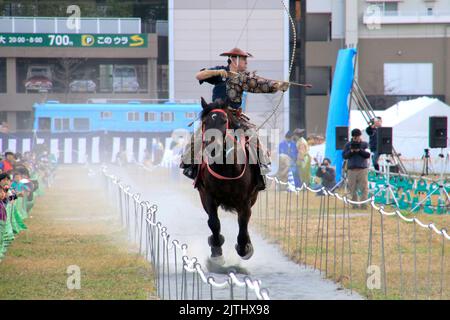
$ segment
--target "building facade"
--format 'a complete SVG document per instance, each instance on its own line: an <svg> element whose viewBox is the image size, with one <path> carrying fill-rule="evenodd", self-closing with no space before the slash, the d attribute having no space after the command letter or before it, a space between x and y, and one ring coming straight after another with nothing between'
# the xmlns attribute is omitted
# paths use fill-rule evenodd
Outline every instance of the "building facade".
<svg viewBox="0 0 450 320"><path fill-rule="evenodd" d="M98 1L86 1L79 5L81 19L77 22L71 13L66 13L67 8L50 1L29 2L15 1L1 3L0 32L0 121L2 131L14 132L31 130L33 122L33 103L54 100L64 103L84 103L88 101L119 100L155 100L168 98L167 37L167 0L148 0L146 1L124 1L116 6ZM47 18L54 13L55 17Z"/></svg>
<svg viewBox="0 0 450 320"><path fill-rule="evenodd" d="M383 110L399 101L412 99L421 96L432 96L450 104L450 69L449 65L450 35L450 0L391 0L387 1L371 0L307 0L306 34L306 79L314 85L315 89L306 94L306 126L309 133L325 133L331 84L337 53L340 48L353 47L358 49L356 76L359 83L365 92L374 109Z"/></svg>
<svg viewBox="0 0 450 320"><path fill-rule="evenodd" d="M58 35L74 35L137 35L144 38L146 46L140 48L71 46L62 47L47 45L23 46L16 36L14 45L4 46L0 36L0 123L7 122L11 131L32 129L32 104L45 100L79 103L92 99L171 99L185 101L199 100L202 96L210 101L212 86L195 81L195 73L202 68L226 64L226 59L218 54L237 46L252 53L255 57L248 60L249 70L256 70L259 75L273 79L287 80L291 53L295 42L296 53L290 81L313 83L313 89L304 89L292 86L288 94L247 94L246 111L255 123L260 124L279 106L266 126L279 129L283 133L289 129L305 127L307 134L325 134L327 115L333 75L338 49L356 46L358 50L356 75L374 109L384 109L399 101L424 95L436 97L450 104L450 65L447 58L450 47L450 0L285 0L295 25L297 37L294 41L291 23L280 1L236 0L158 0L122 1L111 7L106 1L84 1L81 13L83 20L79 30L67 30L65 26L67 14L64 8L50 5L51 1L28 2L24 1L8 1L1 4L0 35L36 35L44 33ZM52 68L52 90L28 90L27 81L34 69L45 66ZM114 86L116 75L131 73L139 85L132 90ZM53 15L61 17L61 21L53 18L30 19ZM118 20L119 12L124 19Z"/></svg>
<svg viewBox="0 0 450 320"><path fill-rule="evenodd" d="M289 54L289 23L283 7L279 1L231 0L226 1L204 0L169 0L169 44L170 90L170 97L174 99L190 99L199 100L201 96L210 102L212 98L212 86L206 83L200 85L194 75L203 68L226 65L227 57L219 57L221 53L228 51L234 47L238 47L251 53L255 58L248 58L248 71L257 71L258 75L266 78L283 80L287 77ZM263 122L281 100L280 106L267 123L267 127L283 129L288 126L289 116L289 104L287 93L282 98L280 93L272 94L252 94L248 93L246 101L246 110L253 122L259 124Z"/></svg>

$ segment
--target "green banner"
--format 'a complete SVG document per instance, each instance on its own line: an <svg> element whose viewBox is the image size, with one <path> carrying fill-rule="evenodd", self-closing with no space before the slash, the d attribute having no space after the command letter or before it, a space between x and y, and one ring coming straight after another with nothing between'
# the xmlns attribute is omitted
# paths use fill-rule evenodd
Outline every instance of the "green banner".
<svg viewBox="0 0 450 320"><path fill-rule="evenodd" d="M46 34L12 33L0 33L0 47L67 47L106 48L147 48L147 38L146 34Z"/></svg>

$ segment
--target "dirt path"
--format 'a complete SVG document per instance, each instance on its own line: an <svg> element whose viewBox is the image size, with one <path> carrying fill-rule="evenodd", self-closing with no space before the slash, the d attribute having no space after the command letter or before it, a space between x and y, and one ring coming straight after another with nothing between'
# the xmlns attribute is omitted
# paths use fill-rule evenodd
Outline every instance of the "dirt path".
<svg viewBox="0 0 450 320"><path fill-rule="evenodd" d="M291 261L282 253L277 245L269 242L250 224L250 234L255 251L254 255L250 260L246 261L239 258L234 248L238 230L237 218L235 214L220 211L219 215L221 222L221 232L225 238L223 249L226 265L244 269L249 273L252 278L262 280L262 287L268 289L271 299L299 300L304 299L338 299L342 300L363 298L354 291L351 295L349 290L341 290L340 286L329 280L323 279L319 272L299 265ZM210 233L207 223L207 216L201 206L197 190L192 188L192 182L186 178L177 174L171 176L167 171L156 170L149 173L135 167L120 168L111 166L108 172L119 177L124 184L132 186L132 192L137 192L141 194L141 199L145 199L158 206L157 220L161 222L166 227L172 239L188 244L188 256L197 258L204 267L211 250L206 242ZM226 299L230 296L228 289L214 293L215 299ZM213 275L222 281L224 275L212 274L207 275Z"/></svg>
<svg viewBox="0 0 450 320"><path fill-rule="evenodd" d="M0 264L0 299L155 299L155 293L151 270L148 263L142 258L137 256L129 246L116 218L116 214L108 204L101 184L96 185L89 179L85 168L71 166L58 169L55 183L43 196L39 198L31 212L31 217L26 221L29 231L19 235L8 250L6 258ZM69 290L67 283L70 276L67 272L69 266L78 266L81 272L80 283L81 289Z"/></svg>

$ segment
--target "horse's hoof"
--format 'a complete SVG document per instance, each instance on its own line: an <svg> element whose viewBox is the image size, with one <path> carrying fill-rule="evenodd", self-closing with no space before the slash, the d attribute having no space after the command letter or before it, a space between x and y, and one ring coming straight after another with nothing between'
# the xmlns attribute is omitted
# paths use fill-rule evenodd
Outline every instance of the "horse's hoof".
<svg viewBox="0 0 450 320"><path fill-rule="evenodd" d="M209 258L212 263L216 265L222 266L226 263L225 262L223 255L219 255L221 256L212 257L212 256Z"/></svg>
<svg viewBox="0 0 450 320"><path fill-rule="evenodd" d="M225 240L223 236L224 235L219 234L219 244L215 245L211 242L213 242L213 235L209 236L208 239L208 243L210 247L218 247L222 246Z"/></svg>
<svg viewBox="0 0 450 320"><path fill-rule="evenodd" d="M237 243L235 246L236 251L243 260L247 260L251 258L254 252L254 251L253 247L251 243L247 243L249 244L246 244L244 253L241 254L239 250L239 246Z"/></svg>
<svg viewBox="0 0 450 320"><path fill-rule="evenodd" d="M220 247L216 247L212 246L211 249L211 257L218 257L222 256L223 252L222 253L222 248Z"/></svg>

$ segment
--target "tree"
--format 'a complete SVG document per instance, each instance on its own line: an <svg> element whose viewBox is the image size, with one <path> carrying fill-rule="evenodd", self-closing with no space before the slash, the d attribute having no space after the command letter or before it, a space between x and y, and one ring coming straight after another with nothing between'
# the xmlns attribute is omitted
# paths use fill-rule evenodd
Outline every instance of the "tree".
<svg viewBox="0 0 450 320"><path fill-rule="evenodd" d="M65 97L64 102L67 103L68 97L70 90L70 83L74 78L74 74L79 70L80 66L84 64L87 60L87 58L58 58L54 70L54 83L58 83L64 89Z"/></svg>

